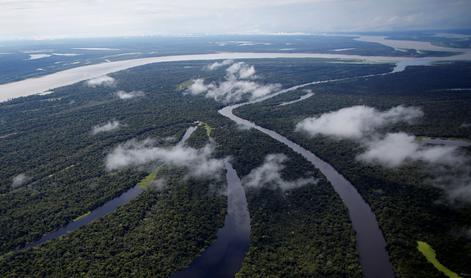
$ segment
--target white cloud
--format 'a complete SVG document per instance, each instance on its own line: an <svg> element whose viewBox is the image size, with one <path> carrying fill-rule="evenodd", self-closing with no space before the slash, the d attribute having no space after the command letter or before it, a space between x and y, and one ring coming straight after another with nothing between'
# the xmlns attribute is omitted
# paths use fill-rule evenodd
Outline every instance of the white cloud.
<svg viewBox="0 0 471 278"><path fill-rule="evenodd" d="M226 70L226 71L228 75L228 79L250 79L255 77L255 73L256 73L255 69L253 65L249 65L243 62L233 63L230 67L229 66Z"/></svg>
<svg viewBox="0 0 471 278"><path fill-rule="evenodd" d="M221 62L215 62L211 64L206 66L205 68L210 71L212 71L220 68L225 66L233 64L235 62L232 60L225 60Z"/></svg>
<svg viewBox="0 0 471 278"><path fill-rule="evenodd" d="M228 103L237 102L247 98L251 100L265 96L279 90L281 86L278 84L263 84L250 80L245 80L254 78L256 72L254 67L241 62L232 64L226 71L225 80L219 83L214 82L206 84L203 79L199 79L193 80L193 82L185 92L195 95L199 95L204 94L207 98L211 98L219 102Z"/></svg>
<svg viewBox="0 0 471 278"><path fill-rule="evenodd" d="M354 107L343 108L339 110L323 114L318 117L313 117L305 119L296 125L296 131L303 132L311 136L324 135L339 138L360 139L366 136L374 134L380 129L392 124L402 122L411 123L418 118L423 116L423 112L419 108L411 107L397 106L383 112L379 111L374 108L366 106L352 106Z"/></svg>
<svg viewBox="0 0 471 278"><path fill-rule="evenodd" d="M363 143L366 147L366 151L356 157L357 159L366 163L375 164L379 164L384 167L393 168L417 162L421 162L425 164L422 168L432 178L424 182L430 184L443 190L451 203L460 202L466 202L471 203L471 160L460 151L458 146L435 145L423 144L414 136L403 133L388 133L383 138L364 142Z"/></svg>
<svg viewBox="0 0 471 278"><path fill-rule="evenodd" d="M118 121L109 121L109 122L102 124L97 125L93 127L91 132L94 136L95 135L102 132L108 132L113 131L118 129L122 126L120 122Z"/></svg>
<svg viewBox="0 0 471 278"><path fill-rule="evenodd" d="M242 180L245 187L254 188L268 187L273 188L279 188L284 191L304 186L308 184L312 184L318 182L313 178L301 178L296 180L290 181L284 180L281 175L281 173L285 168L284 162L286 162L287 158L284 154L270 154L265 157L263 164L258 167L254 169L246 176Z"/></svg>
<svg viewBox="0 0 471 278"><path fill-rule="evenodd" d="M431 164L439 164L452 166L462 162L462 157L457 154L457 147L433 145L424 145L419 142L416 137L405 133L400 132L398 133L389 133L381 139L378 139L365 143L367 150L356 158L367 163L378 163L386 167L397 167L409 162L421 161Z"/></svg>
<svg viewBox="0 0 471 278"><path fill-rule="evenodd" d="M429 181L423 181L443 190L451 203L458 201L471 203L471 159L461 152L458 145L435 145L421 142L414 136L402 132L382 134L381 129L389 125L400 122L410 123L424 115L420 109L413 107L398 106L383 112L380 112L373 108L362 106L355 106L324 114L315 118L309 118L299 123L296 129L312 136L321 134L338 138L348 138L357 140L366 150L357 156L356 160L370 164L378 164L387 168L395 168L416 163L422 163L421 169L431 177Z"/></svg>
<svg viewBox="0 0 471 278"><path fill-rule="evenodd" d="M114 78L107 75L106 75L87 80L86 83L89 87L95 87L102 86L111 87L115 86L116 82L116 81Z"/></svg>
<svg viewBox="0 0 471 278"><path fill-rule="evenodd" d="M122 91L117 91L116 94L119 98L123 100L127 100L132 99L137 97L141 97L145 96L145 93L141 91L134 91L128 92L124 91L120 90Z"/></svg>
<svg viewBox="0 0 471 278"><path fill-rule="evenodd" d="M16 188L23 185L27 183L30 179L26 174L22 173L14 177L13 177L11 186L12 188Z"/></svg>
<svg viewBox="0 0 471 278"><path fill-rule="evenodd" d="M214 152L214 144L209 144L199 150L181 145L177 145L172 147L159 147L155 146L155 140L147 139L142 141L131 140L114 148L106 157L105 162L108 171L143 165L154 162L166 163L173 166L185 168L188 170L188 175L194 177L209 177L218 178L224 166L223 159L216 159L212 157Z"/></svg>

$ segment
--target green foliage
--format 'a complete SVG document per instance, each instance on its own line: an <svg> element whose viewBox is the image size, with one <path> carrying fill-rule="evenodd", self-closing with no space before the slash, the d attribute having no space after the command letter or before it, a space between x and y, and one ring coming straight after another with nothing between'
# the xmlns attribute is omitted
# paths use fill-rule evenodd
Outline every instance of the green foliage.
<svg viewBox="0 0 471 278"><path fill-rule="evenodd" d="M96 221L73 233L30 250L22 251L4 256L0 261L0 273L9 277L42 276L87 276L92 277L115 276L124 277L128 276L165 277L187 265L212 242L218 229L224 221L226 202L225 197L211 192L207 185L216 183L205 180L182 180L183 172L176 168L160 172L167 182L167 188L162 191L148 190L136 199L108 216Z"/></svg>
<svg viewBox="0 0 471 278"><path fill-rule="evenodd" d="M91 211L89 211L73 219L73 221L78 221L84 218L90 214L91 214Z"/></svg>
<svg viewBox="0 0 471 278"><path fill-rule="evenodd" d="M417 241L417 247L418 251L422 253L430 263L432 263L435 267L437 269L442 272L447 276L451 278L460 278L460 276L447 268L443 265L437 260L435 251L428 243L421 241Z"/></svg>
<svg viewBox="0 0 471 278"><path fill-rule="evenodd" d="M471 273L471 244L462 231L471 226L471 207L466 203L450 205L443 191L429 184L430 176L418 164L405 166L390 170L378 166L363 164L354 158L363 151L362 145L350 140L339 140L321 136L310 138L294 131L295 125L303 119L354 105L368 105L383 110L397 105L420 106L425 114L424 118L414 125L396 125L386 131L404 131L417 135L444 137L471 138L471 129L462 127L464 123L471 121L471 94L464 92L451 92L443 89L461 87L466 88L471 86L471 63L454 63L454 64L426 67L412 67L401 73L365 79L359 79L311 86L316 95L304 101L286 106L277 106L284 101L294 99L305 92L299 91L283 95L262 103L240 108L235 113L262 126L276 131L310 150L333 166L356 186L360 193L367 201L374 211L386 238L389 253L397 276L404 277L441 277L439 273L417 252L415 238L421 238L433 244L443 264L461 273Z"/></svg>

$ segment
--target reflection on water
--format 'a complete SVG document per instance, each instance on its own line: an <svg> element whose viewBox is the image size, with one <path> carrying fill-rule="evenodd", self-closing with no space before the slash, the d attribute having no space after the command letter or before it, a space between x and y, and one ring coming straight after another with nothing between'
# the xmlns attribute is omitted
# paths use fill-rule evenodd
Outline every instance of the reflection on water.
<svg viewBox="0 0 471 278"><path fill-rule="evenodd" d="M356 234L357 246L363 271L364 277L371 278L383 277L388 278L394 277L394 273L386 247L386 243L375 216L368 204L361 196L353 185L339 173L329 164L322 160L306 149L283 136L271 130L259 126L254 123L241 118L233 114L233 110L242 106L259 102L283 93L296 90L309 85L335 81L337 80L329 80L331 81L314 82L296 86L256 100L229 106L219 110L220 114L230 119L240 125L258 130L289 147L293 151L301 155L315 167L320 170L331 184L342 200L348 210L351 222Z"/></svg>
<svg viewBox="0 0 471 278"><path fill-rule="evenodd" d="M90 213L79 219L69 223L64 227L52 232L46 234L42 236L39 240L26 244L23 249L25 249L33 247L38 246L46 242L59 237L65 235L78 229L83 226L112 212L119 207L130 202L142 193L143 189L138 185L135 186L119 196L107 202L103 205L94 210Z"/></svg>
<svg viewBox="0 0 471 278"><path fill-rule="evenodd" d="M456 52L457 55L445 57L425 57L421 58L407 57L373 56L352 55L336 53L262 53L239 52L167 56L142 58L116 61L78 67L58 72L43 76L4 84L0 84L0 101L4 101L18 97L36 94L89 79L138 66L154 63L184 61L218 60L229 59L265 59L288 58L316 58L327 59L356 60L377 63L395 63L399 66L397 71L403 70L406 66L413 65L429 65L436 62L466 60L471 61L471 49L457 49L433 46L429 43L413 41L405 41L387 40L379 36L360 36L357 40L369 42L375 42L394 47L400 45L400 47L418 49L440 49L440 51Z"/></svg>
<svg viewBox="0 0 471 278"><path fill-rule="evenodd" d="M187 268L173 275L172 278L228 278L233 277L238 272L242 265L243 260L249 247L250 235L250 220L245 193L240 180L235 170L229 162L225 161L227 184L227 199L228 205L224 225L217 233L217 238L211 246Z"/></svg>
<svg viewBox="0 0 471 278"><path fill-rule="evenodd" d="M32 242L28 243L20 249L25 249L41 245L48 241L52 240L72 232L89 223L97 219L101 218L110 213L114 211L118 208L128 203L140 195L144 191L140 185L136 185L124 193L123 193L117 197L107 202L103 205L95 209L89 213L71 222L64 227L52 232L47 233L42 236L39 240ZM197 126L190 126L186 131L184 135L178 144L184 144L194 131L196 130Z"/></svg>

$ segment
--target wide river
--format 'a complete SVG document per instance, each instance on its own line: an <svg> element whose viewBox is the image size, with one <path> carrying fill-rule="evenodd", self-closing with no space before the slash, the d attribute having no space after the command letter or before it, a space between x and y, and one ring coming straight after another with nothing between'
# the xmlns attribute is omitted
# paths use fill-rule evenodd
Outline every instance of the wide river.
<svg viewBox="0 0 471 278"><path fill-rule="evenodd" d="M122 70L153 63L208 60L235 59L313 58L351 60L373 63L393 63L397 65L393 72L403 71L407 65L429 65L436 62L464 60L471 61L471 52L467 49L451 49L456 55L445 57L429 57L421 58L377 56L365 56L341 54L307 53L219 53L211 54L167 56L125 60L79 67L43 76L0 85L0 101L5 101L10 99L39 93ZM379 277L395 277L386 248L386 243L375 216L371 209L352 184L347 180L330 165L306 149L276 132L259 126L237 116L232 113L236 108L265 100L280 94L289 92L309 85L337 81L339 80L328 80L308 83L289 88L269 96L252 101L226 107L218 112L237 123L257 130L284 144L297 153L301 155L324 174L347 207L353 227L356 233L357 245L364 276L368 278ZM205 277L232 277L241 265L243 257L248 247L248 214L246 210L245 195L240 193L241 189L240 183L231 165L226 164L229 189L234 188L238 190L238 208L234 210L235 205L230 193L228 197L228 213L224 227L218 232L218 238L213 245L209 248L185 270L176 274L176 278L189 273ZM117 207L128 202L140 193L138 189L134 188L106 204L79 220L73 222L64 228L46 235L38 241L28 245L29 247L38 245L46 241L74 230L112 211ZM406 46L407 41L399 41L385 40L381 37L362 38L366 41L384 44L396 48L400 44L401 48L415 48ZM226 251L235 255L231 263L220 256L227 256ZM230 229L239 229L237 233L232 233ZM412 46L416 46L418 42L412 42ZM219 259L213 261L215 255ZM221 271L227 267L227 272ZM243 221L236 225L236 221ZM199 269L205 269L202 273ZM240 209L241 204L245 207Z"/></svg>
<svg viewBox="0 0 471 278"><path fill-rule="evenodd" d="M353 60L371 63L393 63L397 64L396 71L402 71L406 66L415 65L429 65L436 62L466 60L471 61L471 49L461 49L438 47L426 42L409 41L401 40L388 40L383 37L377 36L359 36L357 40L381 44L395 48L399 45L404 48L421 49L427 50L431 49L452 52L456 54L452 56L442 57L424 57L420 58L408 57L374 56L351 55L345 54L313 53L261 53L239 52L204 54L164 56L133 59L101 63L92 65L82 66L38 77L26 79L10 83L0 84L0 102L19 97L42 93L56 88L73 84L82 81L127 69L148 64L156 63L186 61L196 61L230 59L261 59L294 58L304 59L309 58L328 59Z"/></svg>

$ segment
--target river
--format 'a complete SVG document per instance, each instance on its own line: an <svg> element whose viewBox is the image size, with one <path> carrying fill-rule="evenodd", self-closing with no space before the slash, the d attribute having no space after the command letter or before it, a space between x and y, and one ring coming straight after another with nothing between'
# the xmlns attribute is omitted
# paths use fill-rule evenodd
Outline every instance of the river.
<svg viewBox="0 0 471 278"><path fill-rule="evenodd" d="M280 94L290 92L309 85L337 81L339 80L328 80L308 83L289 88L263 98L233 105L222 108L219 113L238 124L249 128L253 128L284 144L297 153L301 155L323 174L332 185L334 189L340 197L347 208L352 225L356 233L357 246L364 277L369 278L375 278L380 277L389 278L394 277L394 273L386 247L386 242L373 212L366 201L362 197L353 185L339 173L331 165L317 157L316 155L299 145L274 131L259 126L254 123L239 117L233 114L233 110L239 107L260 102Z"/></svg>
<svg viewBox="0 0 471 278"><path fill-rule="evenodd" d="M374 56L351 55L345 54L313 53L261 53L239 52L185 55L162 56L115 61L83 66L78 67L34 78L30 78L10 83L0 84L0 102L9 100L14 98L32 95L52 90L56 88L73 84L82 81L127 69L148 64L156 63L186 61L196 61L234 59L261 59L294 58L303 59L310 58L327 59L350 60L354 60L371 63L393 63L397 65L397 71L400 71L411 65L430 65L435 62L456 61L471 61L471 49L460 49L444 48L454 50L456 55L444 57L424 57L420 58L408 57ZM369 42L380 43L394 48L399 43L405 47L413 48L418 47L429 48L429 43L422 43L415 41L391 40L387 40L379 36L360 36L357 40Z"/></svg>
<svg viewBox="0 0 471 278"><path fill-rule="evenodd" d="M83 226L88 224L97 219L101 218L114 211L118 208L128 203L138 197L144 191L139 184L136 185L120 195L107 202L101 206L69 223L65 226L59 229L45 234L39 239L35 241L28 243L23 247L19 247L18 249L26 249L44 244L48 241L55 239L72 232L78 229ZM180 145L185 143L191 135L197 128L197 126L190 126L185 132L181 139L178 143Z"/></svg>
<svg viewBox="0 0 471 278"><path fill-rule="evenodd" d="M189 267L173 275L172 278L232 278L240 270L245 255L249 248L250 238L250 220L245 193L240 180L235 170L227 160L225 162L227 185L227 199L228 205L224 225L217 233L217 238L208 249L204 251L202 255L193 261Z"/></svg>
<svg viewBox="0 0 471 278"><path fill-rule="evenodd" d="M0 101L5 101L13 98L35 94L118 71L152 63L231 59L319 58L326 59L355 60L378 63L395 63L396 67L392 72L400 72L410 65L429 65L435 62L464 60L471 61L471 52L466 49L454 56L416 58L408 57L369 56L315 53L223 53L192 55L183 55L156 57L125 60L79 67L43 76L0 85ZM277 95L315 84L337 81L346 79L318 81L295 86L256 100L225 107L218 112L237 123L257 130L284 144L297 153L301 155L324 174L347 207L353 228L356 232L357 246L363 271L365 277L395 277L386 248L386 243L375 216L371 209L352 184L347 180L330 165L311 152L274 131L261 127L251 122L234 115L233 110L239 107L266 100ZM248 247L248 237L250 230L248 223L249 219L244 196L240 192L242 187L231 165L226 162L227 176L229 188L236 188L239 193L229 190L228 199L228 214L226 218L224 227L218 232L217 240L198 258L185 270L176 274L175 277L188 277L187 274L193 277L199 273L199 269L205 269L201 277L232 277L240 267L244 255ZM113 211L118 207L129 202L141 193L140 188L134 187L128 191L63 228L45 235L38 241L28 244L27 247L33 247L77 229L84 225ZM227 252L234 254L235 262L227 261ZM239 200L237 205L245 208L236 208L233 200ZM237 219L244 222L236 225ZM239 232L232 233L232 228ZM228 271L220 272L227 267ZM239 199L231 199L237 195ZM363 77L371 77L376 75L369 75Z"/></svg>

